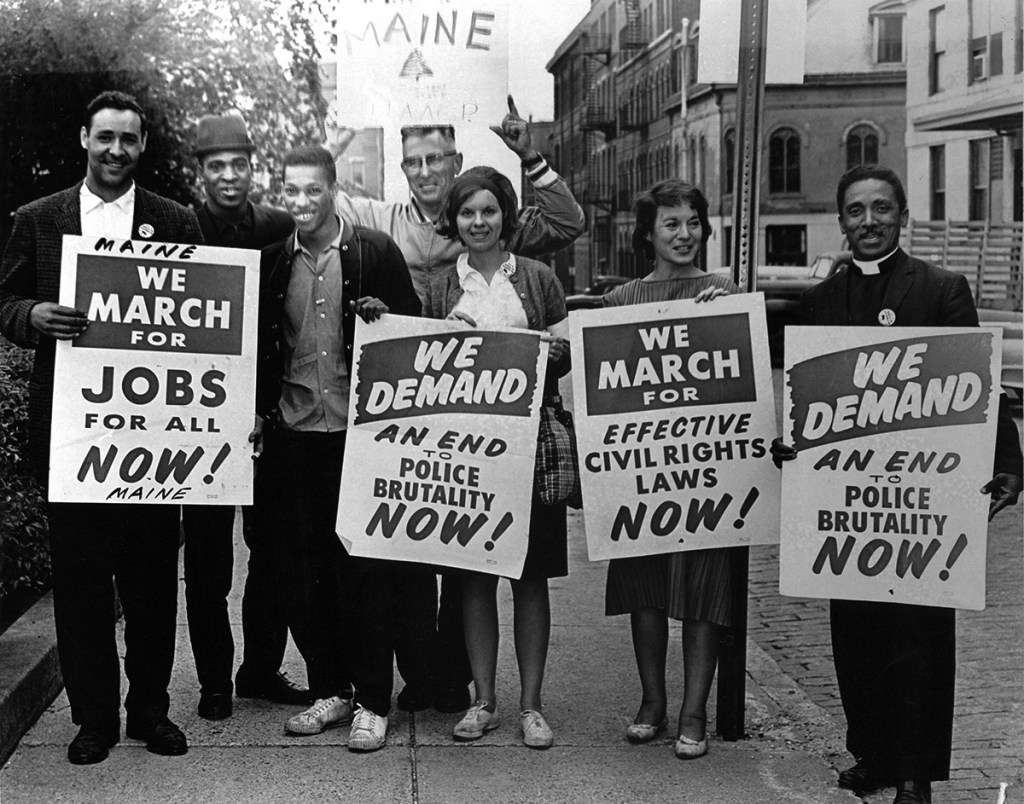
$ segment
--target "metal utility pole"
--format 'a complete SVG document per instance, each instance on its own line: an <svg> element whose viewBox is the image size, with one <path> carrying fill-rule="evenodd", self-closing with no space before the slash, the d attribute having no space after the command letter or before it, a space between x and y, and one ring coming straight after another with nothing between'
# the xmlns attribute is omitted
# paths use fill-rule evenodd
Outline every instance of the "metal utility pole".
<svg viewBox="0 0 1024 804"><path fill-rule="evenodd" d="M734 282L742 289L751 292L756 291L756 270L758 262L758 216L760 188L761 139L764 99L768 0L742 0L737 93L737 164L734 172L732 265ZM717 730L724 740L734 741L744 737L748 577L749 547L730 548L733 626L724 633L720 646L717 705Z"/></svg>

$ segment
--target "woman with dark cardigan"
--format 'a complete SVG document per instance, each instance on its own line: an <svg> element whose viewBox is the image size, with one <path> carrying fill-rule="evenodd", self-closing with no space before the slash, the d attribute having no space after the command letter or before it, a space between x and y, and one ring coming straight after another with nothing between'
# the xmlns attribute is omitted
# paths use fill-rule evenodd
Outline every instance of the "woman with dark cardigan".
<svg viewBox="0 0 1024 804"><path fill-rule="evenodd" d="M667 725L666 662L669 617L683 621L684 697L677 724L675 752L680 759L693 759L707 754L706 706L717 662L719 628L730 624L730 580L727 553L718 548L613 560L609 563L606 592L606 615L630 614L632 638L642 689L642 701L633 723L627 728L626 738L635 743L650 742ZM700 266L700 255L712 232L707 213L708 203L698 189L676 179L659 182L635 198L636 223L632 238L633 250L653 267L650 274L622 285L604 296L605 307L684 299L706 302L739 289L725 276L706 273Z"/></svg>
<svg viewBox="0 0 1024 804"><path fill-rule="evenodd" d="M517 223L515 195L507 178L492 169L477 169L457 178L451 187L442 217L442 235L460 239L468 249L453 266L429 276L425 293L424 316L455 319L480 328L516 327L546 332L550 346L545 398L557 395L557 380L569 371L568 327L564 293L552 270L544 264L506 252L504 245ZM533 493L527 553L521 578L511 581L514 603L514 637L521 682L520 721L524 744L538 749L552 746L553 734L542 713L541 691L550 633L550 610L547 579L568 575L565 505L544 506ZM461 573L464 629L476 695L474 703L453 730L456 740L476 740L499 726L495 694L498 644L497 575L469 571Z"/></svg>

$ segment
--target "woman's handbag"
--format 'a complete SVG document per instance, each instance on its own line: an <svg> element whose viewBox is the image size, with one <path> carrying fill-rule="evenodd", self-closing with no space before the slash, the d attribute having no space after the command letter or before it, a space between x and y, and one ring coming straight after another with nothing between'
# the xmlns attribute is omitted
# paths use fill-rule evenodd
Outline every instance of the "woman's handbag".
<svg viewBox="0 0 1024 804"><path fill-rule="evenodd" d="M535 486L537 494L543 504L549 506L564 503L570 507L578 509L582 507L582 502L577 449L572 415L562 407L560 398L556 397L545 401L540 411L540 421L535 466Z"/></svg>

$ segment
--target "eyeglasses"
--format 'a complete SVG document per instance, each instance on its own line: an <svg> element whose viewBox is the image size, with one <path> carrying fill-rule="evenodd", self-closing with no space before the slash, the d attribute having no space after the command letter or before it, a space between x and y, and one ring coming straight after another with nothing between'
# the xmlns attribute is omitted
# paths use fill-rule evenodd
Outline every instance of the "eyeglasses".
<svg viewBox="0 0 1024 804"><path fill-rule="evenodd" d="M403 158L400 163L404 172L411 174L420 170L421 164L425 164L428 169L432 169L440 166L446 158L457 155L457 151L451 151L431 153L421 157L417 156Z"/></svg>

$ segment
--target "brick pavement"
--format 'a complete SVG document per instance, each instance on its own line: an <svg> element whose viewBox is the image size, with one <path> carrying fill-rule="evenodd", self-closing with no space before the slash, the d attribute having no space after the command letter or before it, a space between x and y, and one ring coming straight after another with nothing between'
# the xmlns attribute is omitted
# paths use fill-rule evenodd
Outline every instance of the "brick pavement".
<svg viewBox="0 0 1024 804"><path fill-rule="evenodd" d="M1006 802L1024 802L1024 563L1022 506L1003 511L989 527L987 608L981 612L958 611L958 663L951 780L936 786L936 799L943 804L963 804L999 801L1000 783L1007 783ZM827 601L802 598L786 598L778 595L778 551L776 547L754 547L750 557L749 635L811 699L846 728L832 664ZM872 796L871 802L889 802L889 795ZM850 763L846 755L834 758L840 767Z"/></svg>

